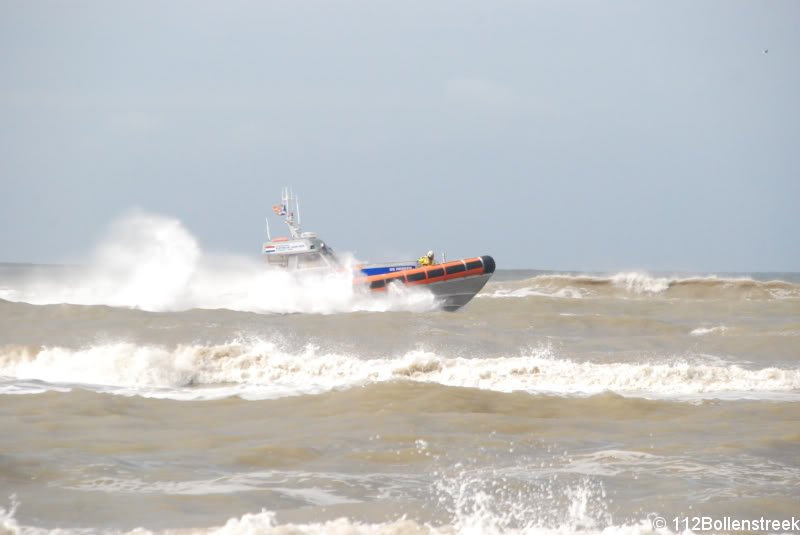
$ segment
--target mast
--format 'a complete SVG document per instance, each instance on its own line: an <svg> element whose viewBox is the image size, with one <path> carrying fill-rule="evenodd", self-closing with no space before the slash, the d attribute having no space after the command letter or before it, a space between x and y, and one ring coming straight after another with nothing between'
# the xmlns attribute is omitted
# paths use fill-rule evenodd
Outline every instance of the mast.
<svg viewBox="0 0 800 535"><path fill-rule="evenodd" d="M290 235L293 238L300 238L299 215L299 205L296 204L296 200L293 194L288 187L284 187L282 193L282 206L285 217L285 221L289 229ZM291 204L291 200L294 200L298 210L298 222L295 222L294 215Z"/></svg>

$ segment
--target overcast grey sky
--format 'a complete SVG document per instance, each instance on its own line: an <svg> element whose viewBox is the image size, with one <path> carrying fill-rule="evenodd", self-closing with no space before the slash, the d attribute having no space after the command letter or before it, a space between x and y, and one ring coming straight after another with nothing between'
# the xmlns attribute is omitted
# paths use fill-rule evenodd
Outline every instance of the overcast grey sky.
<svg viewBox="0 0 800 535"><path fill-rule="evenodd" d="M334 247L373 261L417 256L431 247L455 257L494 254L500 268L599 270L631 269L709 271L800 270L800 1L545 2L202 2L0 1L0 261L59 262L88 250L114 219L134 207L180 219L208 250L258 255L264 222L283 185L292 185L301 198L305 228L318 231Z"/></svg>

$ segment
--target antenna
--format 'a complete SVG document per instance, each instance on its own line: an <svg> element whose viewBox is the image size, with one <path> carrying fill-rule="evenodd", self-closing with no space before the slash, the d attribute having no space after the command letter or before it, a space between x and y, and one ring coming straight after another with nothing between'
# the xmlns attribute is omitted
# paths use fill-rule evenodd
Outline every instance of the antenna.
<svg viewBox="0 0 800 535"><path fill-rule="evenodd" d="M268 240L269 241L271 241L271 234L268 220L270 219L267 217L265 218L266 228L266 232Z"/></svg>
<svg viewBox="0 0 800 535"><path fill-rule="evenodd" d="M299 216L299 204L293 193L287 186L282 189L282 201L281 208L284 213L286 223L289 229L290 235L293 238L300 238ZM298 213L297 222L295 222L294 213L293 209L291 207L291 201L294 200L296 205L296 209Z"/></svg>

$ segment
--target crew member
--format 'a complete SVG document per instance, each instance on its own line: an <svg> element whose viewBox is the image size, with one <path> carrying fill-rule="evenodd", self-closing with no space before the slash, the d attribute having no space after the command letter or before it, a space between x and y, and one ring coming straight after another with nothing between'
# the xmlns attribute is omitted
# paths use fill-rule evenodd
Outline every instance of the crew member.
<svg viewBox="0 0 800 535"><path fill-rule="evenodd" d="M431 265L435 263L434 258L434 251L430 250L423 256L418 259L418 264L422 266L426 266Z"/></svg>

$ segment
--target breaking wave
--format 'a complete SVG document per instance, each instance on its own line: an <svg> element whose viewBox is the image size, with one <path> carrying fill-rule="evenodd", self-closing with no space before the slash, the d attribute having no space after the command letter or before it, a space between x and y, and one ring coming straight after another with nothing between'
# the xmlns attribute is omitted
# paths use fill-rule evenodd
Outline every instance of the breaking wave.
<svg viewBox="0 0 800 535"><path fill-rule="evenodd" d="M729 329L723 325L717 325L719 326L707 327L699 327L691 331L689 334L693 336L703 336L711 334L723 334Z"/></svg>
<svg viewBox="0 0 800 535"><path fill-rule="evenodd" d="M606 526L602 528L568 524L552 527L503 528L504 516L480 516L478 512L460 519L458 524L435 526L405 518L379 523L362 522L344 517L322 522L296 523L282 523L278 521L274 512L263 510L258 513L248 513L241 516L228 519L224 525L206 528L151 530L140 527L128 532L117 530L88 530L94 533L113 533L117 535L178 535L190 533L200 535L248 535L252 534L283 535L450 535L457 533L468 533L549 535L628 535L668 534L672 532L667 529L653 530L651 520L643 520L638 523ZM17 524L15 519L11 518L1 525L9 534L37 533L44 534L50 531ZM88 531L84 528L74 529L60 528L52 531L62 535L83 535Z"/></svg>
<svg viewBox="0 0 800 535"><path fill-rule="evenodd" d="M775 368L749 369L722 361L680 358L661 359L656 362L584 362L558 357L548 348L532 349L519 356L488 358L468 358L447 356L421 350L410 351L390 358L366 358L342 353L328 352L309 344L301 352L292 352L271 341L253 340L214 345L180 345L173 348L156 345L138 345L125 342L95 345L84 348L9 346L0 349L0 393L37 393L48 390L70 388L77 385L101 392L173 399L216 399L233 396L249 399L272 399L295 395L316 394L338 389L402 380L504 392L520 391L545 394L586 396L609 391L625 396L664 399L746 398L751 399L800 398L800 369Z"/></svg>
<svg viewBox="0 0 800 535"><path fill-rule="evenodd" d="M379 298L353 285L354 258L344 255L345 268L335 273L295 273L267 269L263 263L249 257L212 255L203 252L194 236L176 219L136 211L113 224L106 237L95 249L86 267L66 269L32 277L0 290L0 299L40 305L49 304L105 305L155 311L178 311L196 308L237 310L264 313L324 313L391 310L426 311L436 307L434 297L422 288L393 287Z"/></svg>
<svg viewBox="0 0 800 535"><path fill-rule="evenodd" d="M624 272L606 276L558 274L540 275L520 281L498 283L492 284L493 292L485 292L477 297L502 298L548 297L567 298L617 297L621 298L662 296L667 298L690 299L746 299L759 300L782 299L800 299L800 284L779 280L763 281L745 277L731 278L714 276L690 277L660 277L638 272Z"/></svg>
<svg viewBox="0 0 800 535"><path fill-rule="evenodd" d="M614 524L609 513L606 493L601 483L587 478L565 483L552 478L537 482L520 481L502 474L462 468L452 475L438 473L439 480L435 487L435 506L444 512L449 522L424 522L403 516L397 519L371 523L343 517L325 521L298 523L281 522L275 512L265 510L230 518L223 525L204 528L152 530L140 526L131 531L87 528L58 528L51 531L22 524L15 517L21 503L12 495L10 510L0 509L0 527L3 533L18 535L25 533L58 533L64 535L81 535L88 532L139 535L176 535L184 533L231 535L260 533L271 534L329 534L366 535L381 534L402 535L406 534L451 535L455 533L526 534L536 535L575 534L630 534L641 535L654 533L652 521L646 518L628 523ZM672 533L666 529L658 529L658 533Z"/></svg>

